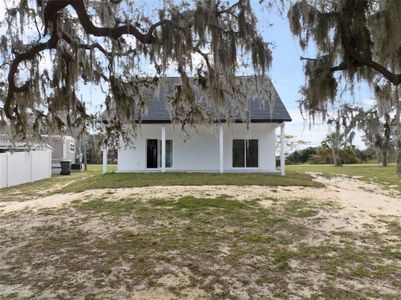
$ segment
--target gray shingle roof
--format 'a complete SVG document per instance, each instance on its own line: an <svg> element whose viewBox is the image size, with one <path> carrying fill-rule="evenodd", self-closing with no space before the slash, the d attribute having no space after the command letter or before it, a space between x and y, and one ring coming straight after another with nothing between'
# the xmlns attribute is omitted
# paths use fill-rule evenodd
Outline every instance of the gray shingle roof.
<svg viewBox="0 0 401 300"><path fill-rule="evenodd" d="M249 95L247 100L248 104L247 109L250 115L251 122L290 122L292 120L288 112L276 90L270 79L268 79L268 88L264 91L267 91L266 95L256 95L250 91L253 90L252 86L249 87ZM142 123L167 123L172 121L166 104L168 96L174 93L175 86L180 84L180 79L176 77L169 77L163 80L165 81L159 87L142 118ZM250 83L246 84L251 86L254 81L251 77L239 77L240 80L245 79ZM235 118L235 122L242 122L243 120L238 112L238 114ZM268 101L269 97L267 94L270 92L272 99L270 106ZM247 93L248 91L248 86L247 87Z"/></svg>

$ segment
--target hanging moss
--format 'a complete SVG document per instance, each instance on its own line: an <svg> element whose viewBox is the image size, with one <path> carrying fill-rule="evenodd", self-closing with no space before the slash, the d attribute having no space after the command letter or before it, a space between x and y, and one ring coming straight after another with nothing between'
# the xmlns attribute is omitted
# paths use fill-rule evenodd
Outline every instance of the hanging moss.
<svg viewBox="0 0 401 300"><path fill-rule="evenodd" d="M249 0L242 0L225 2L213 0L162 2L156 16L146 16L139 1L91 1L83 0L67 2L18 0L11 4L1 25L7 26L8 30L0 39L0 59L7 63L6 70L14 80L5 86L4 110L0 109L0 113L6 115L16 134L20 133L25 136L37 135L40 131L62 131L69 127L82 131L92 124L95 117L86 113L85 99L78 99L77 94L81 84L95 84L105 88L107 113L101 116L109 116L105 128L107 141L132 137L155 90L167 72L175 67L182 84L173 88L170 96L169 107L175 123L187 127L219 121L222 116L221 111L225 109L224 118L230 121L239 111L245 120L249 119L246 110L246 99L235 76L241 61L248 59L257 73L263 77L271 64L272 56L269 46L256 30L256 18ZM35 37L28 37L24 27L29 25L34 27ZM194 54L201 58L202 63L194 65ZM52 66L44 68L43 62L47 56L52 60L46 62ZM155 71L149 71L149 66L155 66ZM78 15L86 15L81 21ZM143 0L143 6L150 5Z"/></svg>
<svg viewBox="0 0 401 300"><path fill-rule="evenodd" d="M365 81L374 89L377 97L377 106L381 117L390 111L396 111L397 134L399 141L398 154L399 152L398 170L401 174L401 133L399 101L398 90L401 84L401 20L398 15L401 10L401 2L396 0L381 1L369 0L348 0L326 1L301 0L292 4L288 13L291 31L298 39L300 44L303 49L310 45L316 46L317 54L315 58L303 58L305 62L304 70L306 78L305 85L301 88L302 98L300 102L302 108L308 112L313 119L317 116L325 116L329 105L336 101L338 87L338 83L342 78L351 91L357 82Z"/></svg>

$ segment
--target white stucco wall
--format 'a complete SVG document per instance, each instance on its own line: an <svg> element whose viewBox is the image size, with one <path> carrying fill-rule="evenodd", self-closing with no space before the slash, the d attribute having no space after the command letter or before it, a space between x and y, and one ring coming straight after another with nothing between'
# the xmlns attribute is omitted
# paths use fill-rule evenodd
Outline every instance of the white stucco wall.
<svg viewBox="0 0 401 300"><path fill-rule="evenodd" d="M131 172L154 171L156 169L146 169L146 139L161 139L161 129L164 125L166 129L166 139L173 139L173 164L172 168L167 168L166 171L196 171L215 172L219 171L219 142L218 125L208 128L198 128L197 133L193 130L189 133L189 137L186 138L184 133L174 129L171 124L142 124L133 146L127 147L121 146L118 152L118 172ZM275 172L275 132L279 125L278 123L253 123L248 131L244 124L233 124L229 126L224 125L224 172L241 172L245 171L260 172ZM250 169L238 168L232 168L232 139L258 139L259 167Z"/></svg>

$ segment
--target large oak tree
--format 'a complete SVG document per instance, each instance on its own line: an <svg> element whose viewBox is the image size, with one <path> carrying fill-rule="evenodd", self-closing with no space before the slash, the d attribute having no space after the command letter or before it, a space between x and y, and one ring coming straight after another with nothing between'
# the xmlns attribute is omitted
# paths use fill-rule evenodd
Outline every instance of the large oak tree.
<svg viewBox="0 0 401 300"><path fill-rule="evenodd" d="M212 0L184 1L154 1L155 10L147 15L149 4L145 1L109 0L12 0L3 2L6 10L1 21L0 54L0 63L4 78L1 83L1 92L0 119L6 120L14 132L31 135L39 133L43 128L73 126L81 128L89 120L84 99L79 99L77 92L82 84L93 83L105 89L107 110L115 112L108 125L109 131L124 135L129 130L125 127L135 113L140 119L154 91L167 72L173 69L181 79L181 85L174 88L169 104L175 118L183 123L194 124L202 121L211 122L220 116L219 112L229 97L238 102L231 113L243 106L244 94L238 86L234 76L243 63L251 65L256 74L263 75L271 62L271 51L256 29L256 20L249 0L226 1ZM200 87L206 96L202 101L196 100L195 94ZM193 64L195 56L199 63Z"/></svg>
<svg viewBox="0 0 401 300"><path fill-rule="evenodd" d="M357 81L366 81L374 90L377 97L380 117L395 111L397 123L398 147L398 169L401 173L401 135L399 90L401 86L401 20L398 15L401 10L401 1L395 0L302 0L293 2L289 10L288 16L292 33L298 38L302 49L313 45L317 50L316 57L301 57L305 62L305 68L306 84L301 88L302 95L301 106L312 115L325 114L329 104L335 102L338 95L340 78L344 80L352 87Z"/></svg>

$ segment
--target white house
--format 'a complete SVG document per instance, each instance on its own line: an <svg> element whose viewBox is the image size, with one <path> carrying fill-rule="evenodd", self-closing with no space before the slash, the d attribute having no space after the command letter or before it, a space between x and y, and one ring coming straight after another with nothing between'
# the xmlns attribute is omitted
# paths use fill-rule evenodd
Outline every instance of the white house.
<svg viewBox="0 0 401 300"><path fill-rule="evenodd" d="M132 146L128 147L121 145L118 151L118 167L117 172L199 172L264 172L273 173L278 172L276 168L275 146L276 142L276 131L280 128L281 136L281 174L285 175L284 164L284 122L290 122L291 118L270 80L266 95L249 96L247 108L250 116L250 124L249 128L238 115L234 122L227 124L223 123L206 126L198 126L189 136L180 131L173 125L166 105L167 93L161 89L153 98L146 113L143 117L141 126ZM107 171L107 150L104 150L103 171ZM170 81L177 81L177 78L169 78ZM266 104L268 96L270 101L271 105Z"/></svg>

